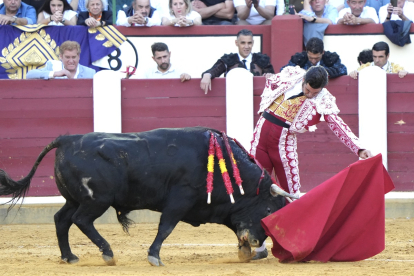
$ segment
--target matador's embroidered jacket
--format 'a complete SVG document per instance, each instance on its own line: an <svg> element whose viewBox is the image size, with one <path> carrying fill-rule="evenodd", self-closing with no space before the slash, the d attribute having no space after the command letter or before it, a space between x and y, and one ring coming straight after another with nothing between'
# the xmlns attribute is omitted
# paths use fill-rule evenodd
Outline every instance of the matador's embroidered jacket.
<svg viewBox="0 0 414 276"><path fill-rule="evenodd" d="M282 136L279 141L286 141L284 145L279 145L279 151L286 173L290 193L295 194L299 193L300 183L296 149L297 147L297 142L295 133L302 133L307 130L312 131L316 130L316 124L322 121L326 121L329 127L340 140L353 152L358 156L358 152L362 147L358 138L353 133L346 123L338 116L339 110L336 104L336 99L325 87L316 97L309 99L304 96L286 99L285 94L290 91L289 95L296 95L302 92L302 82L306 71L298 66L294 67L289 66L284 68L280 73L273 75L266 80L266 85L262 95L262 99L260 105L259 114L267 112L277 117L287 124L289 128L282 132ZM260 131L265 119L262 116L257 123L252 144L251 154L255 156L257 148L260 142Z"/></svg>

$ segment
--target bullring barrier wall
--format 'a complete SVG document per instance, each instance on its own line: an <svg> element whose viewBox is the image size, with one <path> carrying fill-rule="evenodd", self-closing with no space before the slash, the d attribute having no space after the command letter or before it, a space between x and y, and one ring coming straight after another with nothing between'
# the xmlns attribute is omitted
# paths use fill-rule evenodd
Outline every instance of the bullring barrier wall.
<svg viewBox="0 0 414 276"><path fill-rule="evenodd" d="M20 81L6 80L1 82L0 103L0 166L16 180L28 174L41 150L57 136L68 134L83 134L93 131L93 123L92 80L25 80ZM225 87L225 78L213 80L213 89L206 96L199 87L200 78L183 83L178 80L121 80L122 132L139 132L161 127L207 126L221 130L226 130ZM396 185L396 191L414 191L414 174L409 164L414 163L414 130L413 126L414 112L412 106L414 95L412 88L414 81L414 75L410 74L402 80L395 75L387 75L388 100L388 168L392 178ZM336 137L324 123L319 123L317 132L300 134L298 138L298 148L303 192L308 191L358 159ZM358 82L346 76L330 81L328 88L336 98L341 116L358 136ZM53 166L54 158L53 153L49 153L42 162L33 180L28 196L44 196L59 195L54 182ZM254 91L254 123L258 118L257 112L265 80L264 77L254 77L253 87ZM237 116L237 114L227 114L227 116Z"/></svg>
<svg viewBox="0 0 414 276"><path fill-rule="evenodd" d="M87 133L93 131L93 99L92 80L39 80L5 81L1 80L0 85L0 165L16 180L27 174L41 150L58 135ZM193 80L183 84L178 81L166 80L122 80L122 132L142 131L160 127L178 127L202 125L224 130L226 126L225 119L225 80L221 78L213 81L213 90L206 96L200 91L198 75L193 73ZM176 57L178 63L192 56L189 69L197 68L199 73L210 67L223 53L237 51L233 43L235 34L244 27L235 26L223 27L204 26L185 29L156 27L150 28L117 28L128 37L153 39L145 47L147 54L139 50L140 62L138 67L154 65L148 45L167 37L173 41L180 36L184 39L178 42L179 48L173 47L168 43L172 52L172 62ZM387 75L388 169L398 191L414 191L414 174L410 165L414 160L414 130L413 126L414 114L412 104L414 97L413 74L401 79L394 75ZM340 142L322 122L315 133L306 133L299 136L298 147L301 175L303 186L302 191L307 191L358 159ZM255 47L270 56L275 70L286 64L292 54L302 50L302 22L293 16L275 17L271 26L249 26L255 35ZM331 26L327 29L324 41L326 50L337 51L349 69L356 65L356 57L360 50L371 47L378 39L389 42L382 32L382 25L368 25L355 27L341 26ZM344 121L358 134L358 82L348 77L341 77L331 81L328 88L336 97ZM33 180L29 196L34 197L59 195L54 182L53 169L54 153L52 152L43 160ZM389 43L391 50L391 60L403 65L411 72L413 51L409 51L411 45L399 47ZM260 95L264 86L264 78L254 77L254 107L256 113L260 100ZM209 43L197 48L192 41L193 36L206 37ZM222 37L231 42L231 47L224 51ZM414 206L410 200L405 211ZM204 66L199 65L201 60L207 60ZM183 50L184 55L177 53L177 49ZM144 63L146 54L150 60ZM259 117L255 113L254 122ZM388 217L396 217L388 212ZM211 57L212 51L217 56Z"/></svg>

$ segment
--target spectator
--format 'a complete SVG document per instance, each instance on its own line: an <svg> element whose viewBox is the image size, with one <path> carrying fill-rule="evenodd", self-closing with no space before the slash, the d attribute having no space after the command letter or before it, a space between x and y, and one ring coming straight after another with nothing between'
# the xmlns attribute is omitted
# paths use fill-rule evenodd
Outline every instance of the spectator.
<svg viewBox="0 0 414 276"><path fill-rule="evenodd" d="M22 2L31 6L35 8L36 12L36 14L38 14L40 9L43 5L46 0L22 0ZM4 1L0 0L0 3Z"/></svg>
<svg viewBox="0 0 414 276"><path fill-rule="evenodd" d="M385 21L394 20L410 21L414 21L414 3L406 1L407 0L398 0L397 5L397 7L394 7L390 4L382 6L379 10L379 17L380 23L384 23Z"/></svg>
<svg viewBox="0 0 414 276"><path fill-rule="evenodd" d="M77 12L79 15L79 13L88 11L87 6L87 0L68 0L68 3L72 6L73 10ZM107 1L103 8L103 11L107 11L108 10L108 6Z"/></svg>
<svg viewBox="0 0 414 276"><path fill-rule="evenodd" d="M181 82L187 81L191 79L190 75L181 71L178 67L172 65L170 61L171 56L171 52L169 51L168 46L164 43L159 42L152 44L151 49L153 54L152 58L158 66L151 68L147 68L144 74L144 78L149 79L173 79L177 78L181 79Z"/></svg>
<svg viewBox="0 0 414 276"><path fill-rule="evenodd" d="M331 24L335 24L338 16L338 12L336 8L326 3L330 0L304 0L304 10L300 11L299 16L307 23L323 23L331 25Z"/></svg>
<svg viewBox="0 0 414 276"><path fill-rule="evenodd" d="M86 0L85 4L89 12L83 12L79 13L79 17L76 25L85 25L89 27L102 27L108 25L112 25L112 11L103 11L103 7L108 5L107 4L106 0Z"/></svg>
<svg viewBox="0 0 414 276"><path fill-rule="evenodd" d="M378 16L374 8L365 6L366 0L347 0L348 5L349 3L349 8L345 8L340 11L337 21L337 24L354 25L359 25L373 23L379 23Z"/></svg>
<svg viewBox="0 0 414 276"><path fill-rule="evenodd" d="M238 32L235 43L239 51L238 53L225 54L213 65L214 66L203 73L200 85L201 89L207 94L208 90L211 90L211 80L218 77L224 73L224 77L231 70L235 68L244 68L250 71L254 76L261 76L270 73L274 73L274 69L270 62L270 59L267 55L259 53L251 53L254 42L253 37L253 33L250 30L244 29Z"/></svg>
<svg viewBox="0 0 414 276"><path fill-rule="evenodd" d="M338 54L334 52L324 51L324 45L322 40L314 37L310 39L306 45L306 51L293 55L289 63L281 68L281 72L286 66L299 66L306 70L313 66L321 66L325 68L330 78L335 78L343 75L347 75L347 68L341 62L340 58Z"/></svg>
<svg viewBox="0 0 414 276"><path fill-rule="evenodd" d="M367 0L365 6L374 8L377 14L378 15L380 7L384 6L385 5L390 3L390 0ZM344 4L337 10L341 10L343 8L348 8L350 7L348 2L346 1L348 0L344 0Z"/></svg>
<svg viewBox="0 0 414 276"><path fill-rule="evenodd" d="M384 70L388 73L398 73L398 76L401 78L405 77L408 73L403 67L388 60L390 55L389 51L389 47L387 43L382 41L375 44L372 49L373 62L369 62L360 66L358 69L353 71L349 74L352 78L357 79L358 77L358 72L367 67L372 66L378 66Z"/></svg>
<svg viewBox="0 0 414 276"><path fill-rule="evenodd" d="M236 9L238 18L237 25L270 25L271 21L275 14L281 16L284 12L285 6L284 1L278 1L277 9L276 14L275 12L277 0L257 0L254 4L252 0L234 0L234 5Z"/></svg>
<svg viewBox="0 0 414 276"><path fill-rule="evenodd" d="M359 65L362 65L369 62L373 62L372 50L370 49L366 49L362 51L361 51L358 56L357 60Z"/></svg>
<svg viewBox="0 0 414 276"><path fill-rule="evenodd" d="M38 16L37 20L38 24L51 25L61 26L68 25L77 25L77 14L68 3L67 0L47 0L44 4L39 10Z"/></svg>
<svg viewBox="0 0 414 276"><path fill-rule="evenodd" d="M198 12L201 16L203 25L233 25L232 20L234 16L234 10L235 12L234 6L232 0L194 0L192 3L193 9Z"/></svg>
<svg viewBox="0 0 414 276"><path fill-rule="evenodd" d="M124 26L128 27L133 26L144 26L148 27L161 25L161 19L159 14L157 10L151 6L150 0L133 0L131 6L125 9L118 12L117 20L116 24L120 26Z"/></svg>
<svg viewBox="0 0 414 276"><path fill-rule="evenodd" d="M36 9L31 6L21 2L21 0L4 0L3 4L0 5L0 25L27 25L36 24Z"/></svg>
<svg viewBox="0 0 414 276"><path fill-rule="evenodd" d="M52 60L47 61L45 68L30 70L27 74L27 79L51 79L55 78L60 79L76 79L93 78L96 70L80 65L79 66L80 54L81 51L79 43L75 41L66 41L60 45L60 61Z"/></svg>
<svg viewBox="0 0 414 276"><path fill-rule="evenodd" d="M197 12L192 10L192 6L189 0L169 0L169 15L164 15L162 18L162 25L171 26L183 27L187 27L195 25L202 25L202 20L200 14Z"/></svg>

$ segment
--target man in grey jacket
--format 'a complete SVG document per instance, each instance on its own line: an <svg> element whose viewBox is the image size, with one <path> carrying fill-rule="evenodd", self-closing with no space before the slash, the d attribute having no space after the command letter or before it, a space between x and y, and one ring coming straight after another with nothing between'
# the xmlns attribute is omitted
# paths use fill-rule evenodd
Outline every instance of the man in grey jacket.
<svg viewBox="0 0 414 276"><path fill-rule="evenodd" d="M79 64L80 56L81 49L79 44L75 41L66 41L60 45L60 61L54 60L49 60L44 68L31 70L28 72L26 78L29 79L55 79L53 78L62 79L79 79L92 78L96 72L92 69Z"/></svg>

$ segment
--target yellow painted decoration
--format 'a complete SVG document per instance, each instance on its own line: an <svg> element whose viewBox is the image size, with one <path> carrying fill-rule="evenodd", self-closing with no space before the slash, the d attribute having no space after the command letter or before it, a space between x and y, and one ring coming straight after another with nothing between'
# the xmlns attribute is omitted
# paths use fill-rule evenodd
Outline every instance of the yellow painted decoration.
<svg viewBox="0 0 414 276"><path fill-rule="evenodd" d="M22 33L21 33L20 37L19 37L21 42L23 42L26 38L26 36L24 32Z"/></svg>
<svg viewBox="0 0 414 276"><path fill-rule="evenodd" d="M234 157L233 153L231 153L231 157L233 164L236 164L236 161Z"/></svg>
<svg viewBox="0 0 414 276"><path fill-rule="evenodd" d="M225 161L224 159L220 159L219 162L220 169L222 174L226 172L227 172L227 170L226 166Z"/></svg>
<svg viewBox="0 0 414 276"><path fill-rule="evenodd" d="M9 64L7 63L6 63L5 64L1 64L2 67L6 69L9 69L13 67Z"/></svg>
<svg viewBox="0 0 414 276"><path fill-rule="evenodd" d="M45 38L46 34L45 30L41 29L40 32L38 32L41 37L44 38Z"/></svg>
<svg viewBox="0 0 414 276"><path fill-rule="evenodd" d="M101 41L105 40L105 36L103 34L99 34L94 38L97 40Z"/></svg>
<svg viewBox="0 0 414 276"><path fill-rule="evenodd" d="M214 155L209 155L208 158L208 164L207 166L208 172L214 172Z"/></svg>
<svg viewBox="0 0 414 276"><path fill-rule="evenodd" d="M2 54L5 58L9 53L9 52L6 46L2 51Z"/></svg>
<svg viewBox="0 0 414 276"><path fill-rule="evenodd" d="M110 41L106 41L103 45L104 47L109 48L113 46L113 43Z"/></svg>
<svg viewBox="0 0 414 276"><path fill-rule="evenodd" d="M18 36L14 41L13 43L15 47L18 47L20 43Z"/></svg>
<svg viewBox="0 0 414 276"><path fill-rule="evenodd" d="M50 43L52 39L51 38L49 34L48 33L44 39L47 43Z"/></svg>

